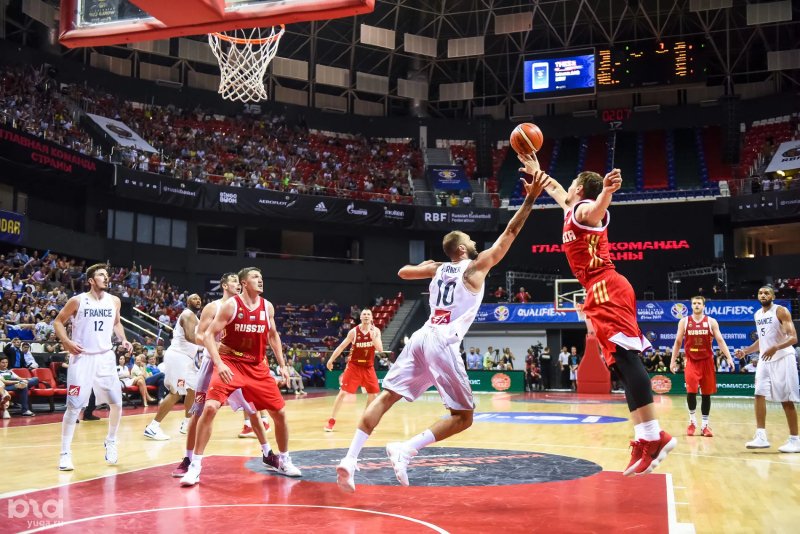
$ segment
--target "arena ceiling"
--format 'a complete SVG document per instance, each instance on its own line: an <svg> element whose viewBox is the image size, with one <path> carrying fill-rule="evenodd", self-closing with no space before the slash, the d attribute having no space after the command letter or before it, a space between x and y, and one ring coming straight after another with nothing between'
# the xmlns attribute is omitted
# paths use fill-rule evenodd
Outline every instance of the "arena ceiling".
<svg viewBox="0 0 800 534"><path fill-rule="evenodd" d="M289 25L279 49L278 56L309 63L307 81L270 73L272 83L296 90L355 98L383 103L389 115L469 116L474 106L511 106L522 101L522 57L527 54L593 47L654 46L661 41L685 39L706 43L708 84L726 87L726 94L736 93L736 85L773 79L777 91L796 91L800 86L800 72L793 59L778 69L767 60L770 52L800 50L800 2L762 2L735 0L377 0L374 13L352 18ZM6 37L15 40L38 24L21 12L23 0L10 0ZM320 83L315 74L317 65L345 69L349 74L341 87ZM399 80L428 83L427 100L409 98L409 86ZM444 95L439 85L473 82L471 98L458 93L460 88L454 85L455 97ZM418 46L434 47L423 54L409 52L408 34L425 38L417 41ZM115 46L115 54L140 55L144 52ZM65 54L81 54L64 49ZM45 0L55 6L57 0Z"/></svg>

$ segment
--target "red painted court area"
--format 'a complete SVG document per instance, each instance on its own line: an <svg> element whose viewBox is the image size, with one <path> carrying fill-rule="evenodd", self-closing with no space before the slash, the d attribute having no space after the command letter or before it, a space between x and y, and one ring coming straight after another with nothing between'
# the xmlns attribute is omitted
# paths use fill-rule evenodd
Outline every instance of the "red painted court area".
<svg viewBox="0 0 800 534"><path fill-rule="evenodd" d="M40 529L62 532L174 532L178 529L203 532L239 530L294 534L308 531L360 533L390 532L394 534L429 532L471 533L478 532L528 533L533 532L616 532L644 527L648 534L669 532L667 476L656 474L626 479L618 472L603 472L575 480L524 485L455 487L415 487L358 485L355 495L342 493L335 484L291 479L275 475L257 473L245 467L245 457L207 457L205 461L200 485L184 489L170 475L172 464L33 492L0 500L0 510L10 510L0 532L16 532ZM19 517L25 506L24 502L49 503L50 518Z"/></svg>

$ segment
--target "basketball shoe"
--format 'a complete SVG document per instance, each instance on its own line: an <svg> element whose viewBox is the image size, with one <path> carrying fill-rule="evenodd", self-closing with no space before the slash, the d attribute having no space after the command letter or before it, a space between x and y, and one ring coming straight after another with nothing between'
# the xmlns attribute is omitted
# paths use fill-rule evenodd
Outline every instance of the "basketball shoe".
<svg viewBox="0 0 800 534"><path fill-rule="evenodd" d="M355 492L354 472L359 470L356 459L345 457L340 462L336 469L338 486L345 492L351 493Z"/></svg>
<svg viewBox="0 0 800 534"><path fill-rule="evenodd" d="M171 475L174 478L180 478L184 476L187 472L191 462L188 457L184 457L180 464L173 471Z"/></svg>
<svg viewBox="0 0 800 534"><path fill-rule="evenodd" d="M250 425L243 425L242 429L238 435L239 438L257 438L257 437L252 428Z"/></svg>
<svg viewBox="0 0 800 534"><path fill-rule="evenodd" d="M117 445L116 441L112 440L104 440L105 452L105 460L110 464L116 464L118 461L118 454Z"/></svg>
<svg viewBox="0 0 800 534"><path fill-rule="evenodd" d="M165 441L171 438L163 432L160 425L157 421L153 420L147 426L144 431L144 436L157 441Z"/></svg>
<svg viewBox="0 0 800 534"><path fill-rule="evenodd" d="M687 435L689 436L693 436L695 435L696 427L695 422L691 421L690 422L687 428Z"/></svg>
<svg viewBox="0 0 800 534"><path fill-rule="evenodd" d="M180 482L181 486L186 487L190 487L195 485L199 483L200 481L201 466L197 465L196 463L192 462L189 466L185 475L181 478Z"/></svg>
<svg viewBox="0 0 800 534"><path fill-rule="evenodd" d="M330 418L324 428L325 432L333 432L334 424L335 426L336 421L334 418Z"/></svg>
<svg viewBox="0 0 800 534"><path fill-rule="evenodd" d="M629 476L633 475L636 468L637 468L642 457L643 448L641 440L630 440L631 453L631 457L628 465L623 472L623 476Z"/></svg>
<svg viewBox="0 0 800 534"><path fill-rule="evenodd" d="M393 442L386 445L386 453L394 469L398 481L404 486L409 486L407 471L408 465L411 459L418 454L417 450L410 447L401 442Z"/></svg>
<svg viewBox="0 0 800 534"><path fill-rule="evenodd" d="M713 437L713 433L709 426L706 426L702 428L701 435L704 437Z"/></svg>
<svg viewBox="0 0 800 534"><path fill-rule="evenodd" d="M184 418L180 425L179 432L182 434L187 434L191 418Z"/></svg>
<svg viewBox="0 0 800 534"><path fill-rule="evenodd" d="M303 476L301 472L292 462L288 453L276 455L271 451L266 455L262 455L262 464L270 470L276 472L285 476L294 478Z"/></svg>
<svg viewBox="0 0 800 534"><path fill-rule="evenodd" d="M782 453L800 453L800 438L796 437L790 437L785 444L777 449Z"/></svg>
<svg viewBox="0 0 800 534"><path fill-rule="evenodd" d="M762 430L757 430L753 440L746 443L746 449L759 449L768 448L771 446L767 438L766 432Z"/></svg>
<svg viewBox="0 0 800 534"><path fill-rule="evenodd" d="M64 471L70 471L74 470L74 466L72 461L72 457L70 451L65 453L61 453L59 463L59 470Z"/></svg>
<svg viewBox="0 0 800 534"><path fill-rule="evenodd" d="M634 472L637 475L648 474L654 470L666 457L669 452L677 445L677 439L672 437L671 435L662 430L659 439L651 441L641 440L643 449L642 454L642 458Z"/></svg>

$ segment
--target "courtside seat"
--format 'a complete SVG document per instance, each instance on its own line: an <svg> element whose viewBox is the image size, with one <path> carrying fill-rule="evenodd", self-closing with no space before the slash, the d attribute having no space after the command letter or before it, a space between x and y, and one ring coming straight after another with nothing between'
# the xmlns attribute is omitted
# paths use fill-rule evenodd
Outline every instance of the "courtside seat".
<svg viewBox="0 0 800 534"><path fill-rule="evenodd" d="M44 398L48 399L50 407L50 411L54 411L54 403L52 398L54 393L53 389L51 387L44 384L40 381L35 387L29 389L29 394L31 398L31 406L33 403L34 398ZM28 379L33 378L33 375L29 369L25 368L15 368L11 370L18 376L23 379Z"/></svg>
<svg viewBox="0 0 800 534"><path fill-rule="evenodd" d="M33 373L39 380L39 385L33 390L33 394L37 396L42 396L49 397L50 410L51 412L55 410L54 403L54 397L58 396L62 396L66 398L67 392L67 388L58 388L54 376L49 368L38 368L33 371ZM41 390L49 392L49 395L42 395L37 392Z"/></svg>

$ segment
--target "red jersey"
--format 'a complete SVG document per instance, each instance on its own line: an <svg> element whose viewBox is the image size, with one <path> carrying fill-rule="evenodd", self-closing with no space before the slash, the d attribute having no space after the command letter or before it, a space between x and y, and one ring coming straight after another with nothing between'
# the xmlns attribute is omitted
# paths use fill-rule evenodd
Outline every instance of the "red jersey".
<svg viewBox="0 0 800 534"><path fill-rule="evenodd" d="M233 300L236 306L233 319L228 323L222 332L220 351L220 355L254 363L260 363L266 355L267 341L267 335L271 327L267 309L267 301L259 296L258 303L255 308L251 310L246 307L239 295L234 295Z"/></svg>
<svg viewBox="0 0 800 534"><path fill-rule="evenodd" d="M610 220L610 213L606 212L602 226L598 227L592 227L581 224L575 220L574 213L578 206L589 201L585 200L577 203L569 210L565 216L562 239L564 251L573 274L585 289L591 280L598 274L608 270L614 270L615 266L611 260L607 231Z"/></svg>
<svg viewBox="0 0 800 534"><path fill-rule="evenodd" d="M703 315L699 321L695 321L693 315L688 315L685 332L684 347L685 353L687 357L693 360L700 360L714 357L712 345L713 337L711 329L710 320L707 316Z"/></svg>
<svg viewBox="0 0 800 534"><path fill-rule="evenodd" d="M352 345L350 353L350 358L348 363L365 367L374 367L375 347L371 335L371 329L364 334L358 326L355 329L355 340Z"/></svg>

